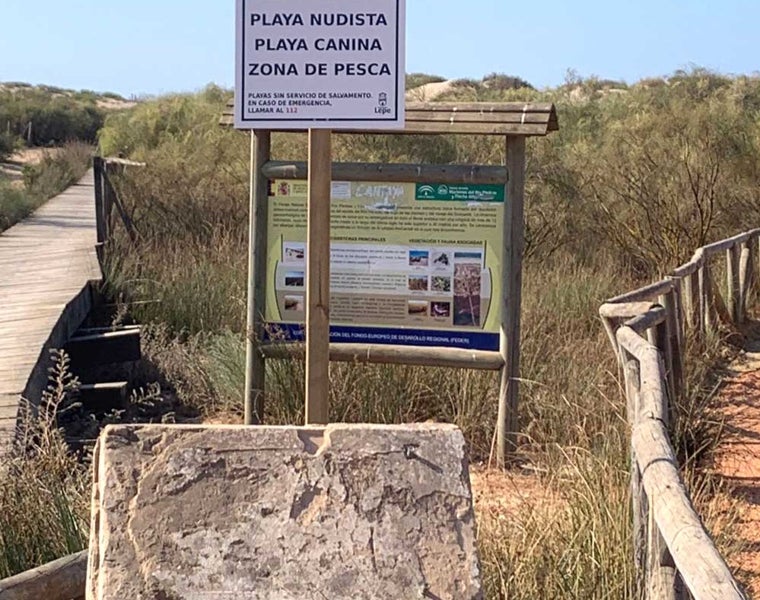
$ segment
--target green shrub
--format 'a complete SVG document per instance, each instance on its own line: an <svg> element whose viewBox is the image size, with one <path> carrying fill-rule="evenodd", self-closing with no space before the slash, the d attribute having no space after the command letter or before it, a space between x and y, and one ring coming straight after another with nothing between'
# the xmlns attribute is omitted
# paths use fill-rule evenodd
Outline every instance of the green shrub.
<svg viewBox="0 0 760 600"><path fill-rule="evenodd" d="M0 178L0 232L25 218L48 199L58 194L80 179L88 169L92 154L92 147L79 143L71 143L56 151L47 153L39 164L25 166L23 172L24 188L19 188Z"/></svg>
<svg viewBox="0 0 760 600"><path fill-rule="evenodd" d="M459 82L442 100L555 102L562 131L527 145L526 260L524 272L520 420L523 437L521 460L540 476L530 480L554 499L544 505L539 492L513 511L479 512L479 537L489 598L634 598L628 482L628 436L615 359L595 311L604 299L651 280L702 243L749 227L760 209L753 199L759 176L754 168L760 134L760 84L745 78L724 78L698 71L677 75L661 85L625 85L593 79L570 78L562 88L541 92L501 75ZM112 294L133 303L133 314L161 329L150 350L181 390L183 399L208 418L221 414L240 419L244 383L245 281L247 254L248 137L216 125L229 94L215 87L198 94L160 98L108 119L99 141L107 152L124 152L147 162L147 168L129 171L116 185L141 234L135 245L119 234L112 249L109 276ZM497 376L480 372L348 363L331 365L331 420L340 421L404 422L433 419L456 423L464 430L473 462L488 461L492 448L498 391ZM505 148L502 138L336 135L333 150L336 160L503 164ZM695 369L689 376L689 392L676 418L675 441L682 456L691 461L717 435L705 417L710 375ZM267 366L266 417L270 423L298 423L302 421L304 364L296 360L271 360ZM305 159L304 135L274 134L273 152L275 159ZM691 348L705 357L712 351Z"/></svg>
<svg viewBox="0 0 760 600"><path fill-rule="evenodd" d="M497 90L501 91L526 88L531 90L535 89L529 82L519 77L498 73L493 73L483 78L482 83L484 86L492 90Z"/></svg>
<svg viewBox="0 0 760 600"><path fill-rule="evenodd" d="M58 151L46 153L38 164L26 166L23 171L24 183L28 192L36 198L47 199L59 193L82 178L89 166L93 152L92 146L81 143L70 143Z"/></svg>
<svg viewBox="0 0 760 600"><path fill-rule="evenodd" d="M88 91L76 92L51 86L32 86L14 83L5 85L0 91L0 130L11 134L15 141L23 140L35 146L45 147L56 146L75 140L91 143L96 141L98 130L102 127L106 112L98 106L99 99L107 97Z"/></svg>
<svg viewBox="0 0 760 600"><path fill-rule="evenodd" d="M86 548L89 526L90 482L89 472L66 447L66 443L59 429L59 414L72 404L72 392L78 388L78 381L68 372L68 358L62 353L57 353L47 389L44 393L38 413L28 411L23 442L0 468L0 580Z"/></svg>
<svg viewBox="0 0 760 600"><path fill-rule="evenodd" d="M0 232L1 232L26 217L33 209L34 204L30 199L29 195L22 189L12 186L11 183L0 179Z"/></svg>
<svg viewBox="0 0 760 600"><path fill-rule="evenodd" d="M15 150L17 141L16 137L9 133L5 132L0 132L0 162L6 160Z"/></svg>
<svg viewBox="0 0 760 600"><path fill-rule="evenodd" d="M426 84L442 82L446 80L444 77L422 73L411 73L406 75L406 89L409 90L414 89Z"/></svg>

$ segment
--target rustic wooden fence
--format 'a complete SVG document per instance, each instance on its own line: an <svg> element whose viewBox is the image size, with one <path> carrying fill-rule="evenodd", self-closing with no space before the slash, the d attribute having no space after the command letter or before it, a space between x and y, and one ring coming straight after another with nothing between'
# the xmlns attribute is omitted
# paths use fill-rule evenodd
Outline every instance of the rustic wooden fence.
<svg viewBox="0 0 760 600"><path fill-rule="evenodd" d="M85 550L12 577L0 581L0 600L84 600L85 592L88 554Z"/></svg>
<svg viewBox="0 0 760 600"><path fill-rule="evenodd" d="M609 300L602 305L600 313L623 372L631 436L631 483L634 525L634 550L639 588L648 600L744 600L744 596L693 506L681 476L668 431L673 405L684 392L684 348L687 332L701 337L718 329L721 322L735 325L743 322L752 292L758 293L760 281L756 268L760 251L760 228L698 249L691 260L658 282ZM86 556L84 552L0 582L0 600L32 599L65 600L82 594L85 586ZM111 209L104 204L107 184L100 180L101 198L98 205L104 243L108 238L105 222L110 219ZM725 256L725 289L721 290L714 276L716 257Z"/></svg>
<svg viewBox="0 0 760 600"><path fill-rule="evenodd" d="M127 167L141 167L145 164L118 158L93 157L93 166L95 197L96 223L97 243L96 247L99 260L103 263L107 243L112 238L114 227L114 219L113 215L115 210L124 226L131 240L135 241L137 234L130 216L116 193L113 183L113 177L123 172Z"/></svg>
<svg viewBox="0 0 760 600"><path fill-rule="evenodd" d="M744 322L749 298L760 280L756 271L757 258L760 253L760 228L698 249L691 260L658 282L609 300L602 305L600 312L624 376L628 419L631 430L631 488L633 509L634 549L639 589L648 600L739 600L745 597L694 508L683 481L669 434L669 426L674 405L684 392L684 348L686 335L705 336L717 330L721 323L736 325ZM713 272L723 272L722 265L716 261L725 256L725 286L720 286Z"/></svg>

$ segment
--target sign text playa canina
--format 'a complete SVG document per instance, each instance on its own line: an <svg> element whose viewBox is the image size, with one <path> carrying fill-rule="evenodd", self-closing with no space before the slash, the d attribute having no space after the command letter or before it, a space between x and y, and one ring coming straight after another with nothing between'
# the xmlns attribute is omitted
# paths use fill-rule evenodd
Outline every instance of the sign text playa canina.
<svg viewBox="0 0 760 600"><path fill-rule="evenodd" d="M404 127L404 0L237 0L237 50L235 126L244 129L304 129L313 128L390 129Z"/></svg>

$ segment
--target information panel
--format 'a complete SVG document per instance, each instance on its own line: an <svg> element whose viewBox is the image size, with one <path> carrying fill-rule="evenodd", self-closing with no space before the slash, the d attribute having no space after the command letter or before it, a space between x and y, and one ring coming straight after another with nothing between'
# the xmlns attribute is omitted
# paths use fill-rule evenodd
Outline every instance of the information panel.
<svg viewBox="0 0 760 600"><path fill-rule="evenodd" d="M434 346L498 351L499 343L501 282L500 277L505 189L503 185L434 185L407 183L333 182L331 208L331 342ZM269 339L302 340L305 315L305 281L307 217L307 183L303 181L272 181L268 209L267 295L265 317Z"/></svg>
<svg viewBox="0 0 760 600"><path fill-rule="evenodd" d="M236 128L289 129L325 128L393 129L404 127L405 55L405 0L237 0L235 122Z"/></svg>

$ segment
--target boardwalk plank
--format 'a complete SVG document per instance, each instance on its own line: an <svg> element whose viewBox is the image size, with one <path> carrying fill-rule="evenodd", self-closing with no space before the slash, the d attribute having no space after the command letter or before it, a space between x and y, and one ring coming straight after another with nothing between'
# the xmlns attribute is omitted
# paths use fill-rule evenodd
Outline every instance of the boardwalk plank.
<svg viewBox="0 0 760 600"><path fill-rule="evenodd" d="M45 365L38 362L48 358L47 345L52 342L62 347L68 336L79 323L89 307L89 294L83 292L90 281L98 281L101 276L95 252L96 237L93 180L91 171L84 179L45 204L30 217L0 235L0 458L4 454L12 437L21 396L26 395L33 399L44 386Z"/></svg>

